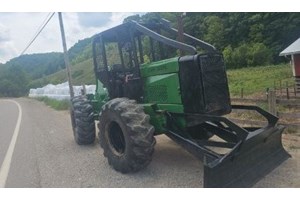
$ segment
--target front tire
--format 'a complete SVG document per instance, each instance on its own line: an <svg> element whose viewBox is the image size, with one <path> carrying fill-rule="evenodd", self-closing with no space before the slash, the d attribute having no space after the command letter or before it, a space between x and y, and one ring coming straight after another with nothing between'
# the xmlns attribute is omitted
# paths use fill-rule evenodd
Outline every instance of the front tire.
<svg viewBox="0 0 300 200"><path fill-rule="evenodd" d="M137 104L134 100L130 100L126 98L116 98L106 103L102 108L99 118L99 136L100 144L104 152L104 156L108 158L108 163L116 170L125 173L135 172L140 170L148 165L152 159L152 157L154 150L154 146L156 142L154 136L154 127L149 122L150 117L143 112L143 107Z"/></svg>
<svg viewBox="0 0 300 200"><path fill-rule="evenodd" d="M88 100L85 96L77 96L72 99L72 100L73 122L75 126L73 129L74 131L74 138L77 144L82 145L92 144L95 140L95 129L94 116L93 109Z"/></svg>

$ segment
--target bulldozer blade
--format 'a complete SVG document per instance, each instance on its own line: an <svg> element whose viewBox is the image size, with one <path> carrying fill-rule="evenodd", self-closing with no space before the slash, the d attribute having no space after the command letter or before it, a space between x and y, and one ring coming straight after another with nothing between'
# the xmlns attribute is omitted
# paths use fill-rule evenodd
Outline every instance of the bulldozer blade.
<svg viewBox="0 0 300 200"><path fill-rule="evenodd" d="M223 187L231 187L236 188L247 187L251 187L262 178L269 173L287 159L291 157L284 149L281 141L282 133L285 127L281 126L273 127L266 128L257 132L252 132L242 144L235 154L227 157L217 162L210 162L209 159L204 158L204 187L214 187L218 188Z"/></svg>

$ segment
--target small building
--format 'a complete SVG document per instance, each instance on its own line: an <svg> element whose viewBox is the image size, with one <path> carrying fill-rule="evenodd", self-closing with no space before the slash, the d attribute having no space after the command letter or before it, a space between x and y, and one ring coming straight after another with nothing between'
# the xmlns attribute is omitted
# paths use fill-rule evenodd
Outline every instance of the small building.
<svg viewBox="0 0 300 200"><path fill-rule="evenodd" d="M292 67L293 75L295 78L296 83L297 87L297 91L300 91L300 38L298 38L298 39L285 49L278 55L283 56L291 56L291 63Z"/></svg>

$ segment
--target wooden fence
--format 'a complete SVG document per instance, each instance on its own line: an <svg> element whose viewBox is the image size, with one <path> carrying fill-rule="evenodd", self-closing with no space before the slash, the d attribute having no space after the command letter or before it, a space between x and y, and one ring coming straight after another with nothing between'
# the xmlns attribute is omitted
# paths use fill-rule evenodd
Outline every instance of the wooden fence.
<svg viewBox="0 0 300 200"><path fill-rule="evenodd" d="M252 104L262 103L266 103L268 105L268 109L270 113L277 116L281 119L285 119L287 121L290 119L299 119L300 117L300 111L298 112L289 113L285 112L279 112L278 110L278 106L282 106L287 107L298 109L300 108L300 99L290 99L292 98L283 99L276 95L276 90L269 90L267 93L267 97L264 99L256 99L236 98L232 98L233 103L234 102L240 102ZM265 122L256 120L248 120L234 119L230 119L233 121L237 123L245 124L250 125L262 126L266 124ZM284 125L291 128L300 129L300 124L296 123L278 123ZM239 111L235 111L233 112L237 112Z"/></svg>
<svg viewBox="0 0 300 200"><path fill-rule="evenodd" d="M295 83L290 83L286 81L284 83L282 80L276 81L278 82L274 81L273 91L274 90L277 96L277 97L282 98L290 99L293 98L299 98L300 92L300 86L298 82L299 81L297 77L295 80Z"/></svg>
<svg viewBox="0 0 300 200"><path fill-rule="evenodd" d="M295 78L295 83L290 83L286 81L284 83L282 80L278 81L274 81L274 83L273 88L266 88L265 91L267 95L270 91L275 91L276 97L279 99L300 99L300 78ZM240 93L240 95L239 95L241 99L244 99L245 88L241 88Z"/></svg>

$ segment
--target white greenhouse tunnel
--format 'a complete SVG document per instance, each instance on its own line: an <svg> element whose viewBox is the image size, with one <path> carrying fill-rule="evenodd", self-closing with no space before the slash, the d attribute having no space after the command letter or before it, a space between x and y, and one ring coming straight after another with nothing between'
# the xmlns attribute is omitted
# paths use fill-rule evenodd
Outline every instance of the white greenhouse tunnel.
<svg viewBox="0 0 300 200"><path fill-rule="evenodd" d="M64 82L66 83L56 84L58 85L49 84L41 88L31 89L29 91L29 97L35 98L38 97L47 97L53 99L59 100L63 100L70 99L70 95L68 82ZM93 94L95 93L96 85L85 85L87 95L88 94ZM83 86L73 86L74 90L74 95L77 96L81 94L83 89Z"/></svg>

